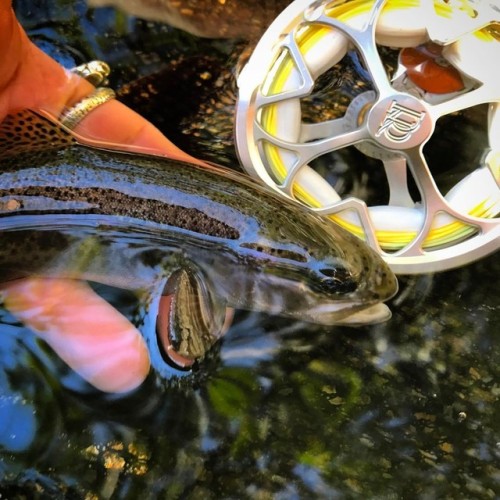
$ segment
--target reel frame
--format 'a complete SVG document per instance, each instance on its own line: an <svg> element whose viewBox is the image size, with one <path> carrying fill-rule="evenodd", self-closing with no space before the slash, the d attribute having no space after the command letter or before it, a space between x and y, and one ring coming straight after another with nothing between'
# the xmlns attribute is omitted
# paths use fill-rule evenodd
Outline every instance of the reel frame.
<svg viewBox="0 0 500 500"><path fill-rule="evenodd" d="M497 59L487 54L488 61L500 60L500 35L487 29L500 15L486 2L479 4L474 14L439 0L374 0L326 1L296 0L279 15L261 39L238 78L239 96L236 111L235 135L238 154L247 172L281 194L304 204L319 214L329 217L363 239L384 257L394 272L402 274L428 273L465 265L500 248L500 220L495 218L500 211L500 103L499 70L480 63L485 57L477 59L478 49L498 54ZM440 117L489 102L488 123L489 151L485 152L481 164L444 196L437 187L423 151ZM308 165L312 160L330 152L352 145L368 156L382 160L389 186L390 198L387 206L367 207L365 201L354 197L342 199L328 182ZM374 88L353 98L343 117L311 124L301 121L301 99L310 95L318 77L338 63L352 47L360 56ZM408 68L401 64L390 81L376 45L384 45L412 51L429 43L439 49L446 65L459 74L464 88L429 92L413 82ZM422 198L414 203L408 187L409 171Z"/></svg>

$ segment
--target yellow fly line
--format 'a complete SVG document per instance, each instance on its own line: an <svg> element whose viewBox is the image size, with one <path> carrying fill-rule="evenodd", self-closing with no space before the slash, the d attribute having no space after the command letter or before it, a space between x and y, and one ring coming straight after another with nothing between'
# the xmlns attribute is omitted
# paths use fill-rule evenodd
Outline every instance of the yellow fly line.
<svg viewBox="0 0 500 500"><path fill-rule="evenodd" d="M474 226L470 226L458 221L454 221L439 227L432 227L423 245L425 249L446 245L473 235L477 230ZM378 230L376 228L375 233L377 240L382 248L388 251L396 251L411 243L418 233L418 231L400 231ZM497 202L488 200L479 204L469 211L469 215L481 218L493 216L491 210ZM348 221L337 215L332 215L330 218L349 231L362 239L366 239L362 228L358 225Z"/></svg>

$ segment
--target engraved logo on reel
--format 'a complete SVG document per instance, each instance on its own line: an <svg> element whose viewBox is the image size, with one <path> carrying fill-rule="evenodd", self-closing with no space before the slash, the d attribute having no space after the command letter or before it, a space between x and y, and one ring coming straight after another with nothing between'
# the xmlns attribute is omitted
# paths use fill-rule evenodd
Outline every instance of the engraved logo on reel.
<svg viewBox="0 0 500 500"><path fill-rule="evenodd" d="M398 143L406 142L420 126L425 116L425 111L417 111L401 104L394 100L391 104L386 113L384 120L376 132L375 137L379 137L383 134L388 140Z"/></svg>

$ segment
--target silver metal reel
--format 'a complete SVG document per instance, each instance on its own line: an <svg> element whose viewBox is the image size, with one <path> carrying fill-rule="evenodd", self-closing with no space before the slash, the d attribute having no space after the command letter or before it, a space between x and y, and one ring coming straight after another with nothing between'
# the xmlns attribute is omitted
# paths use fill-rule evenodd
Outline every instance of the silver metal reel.
<svg viewBox="0 0 500 500"><path fill-rule="evenodd" d="M434 272L468 264L500 248L500 141L500 68L491 62L500 60L500 12L489 1L449 2L442 0L421 0L420 6L407 0L324 1L296 0L277 18L261 39L238 79L239 95L236 112L236 143L239 156L247 171L281 194L307 205L313 210L334 220L365 240L381 254L396 273L407 274ZM438 187L424 152L440 118L481 104L488 105L487 147L482 158L460 182L443 194ZM332 184L310 166L313 160L352 146L384 166L389 191L388 204L368 207L365 200L352 197L341 198ZM370 89L358 89L341 115L312 123L303 122L303 106L319 79L343 60L350 51L355 51L370 82ZM434 90L435 84L402 63L406 54L418 59L425 50L440 52L429 64L446 67L443 76L456 75L464 85L457 89L440 82L446 88ZM380 54L385 47L401 51L397 69L390 76Z"/></svg>

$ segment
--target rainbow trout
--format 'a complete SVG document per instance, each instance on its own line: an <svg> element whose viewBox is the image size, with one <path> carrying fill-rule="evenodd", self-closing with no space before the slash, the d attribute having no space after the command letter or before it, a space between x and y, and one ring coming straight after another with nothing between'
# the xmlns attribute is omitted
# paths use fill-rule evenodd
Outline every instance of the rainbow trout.
<svg viewBox="0 0 500 500"><path fill-rule="evenodd" d="M39 144L38 149L3 157L0 163L0 283L27 276L66 277L94 281L158 296L166 289L178 296L177 304L190 314L195 310L209 309L208 316L229 307L261 311L326 325L383 321L391 315L383 302L393 296L397 289L396 278L381 258L361 241L333 223L292 202L287 201L242 174L218 167L205 168L159 157L95 149L75 144L55 148ZM195 299L189 308L180 297L206 297L199 308ZM201 353L214 341L206 340Z"/></svg>

